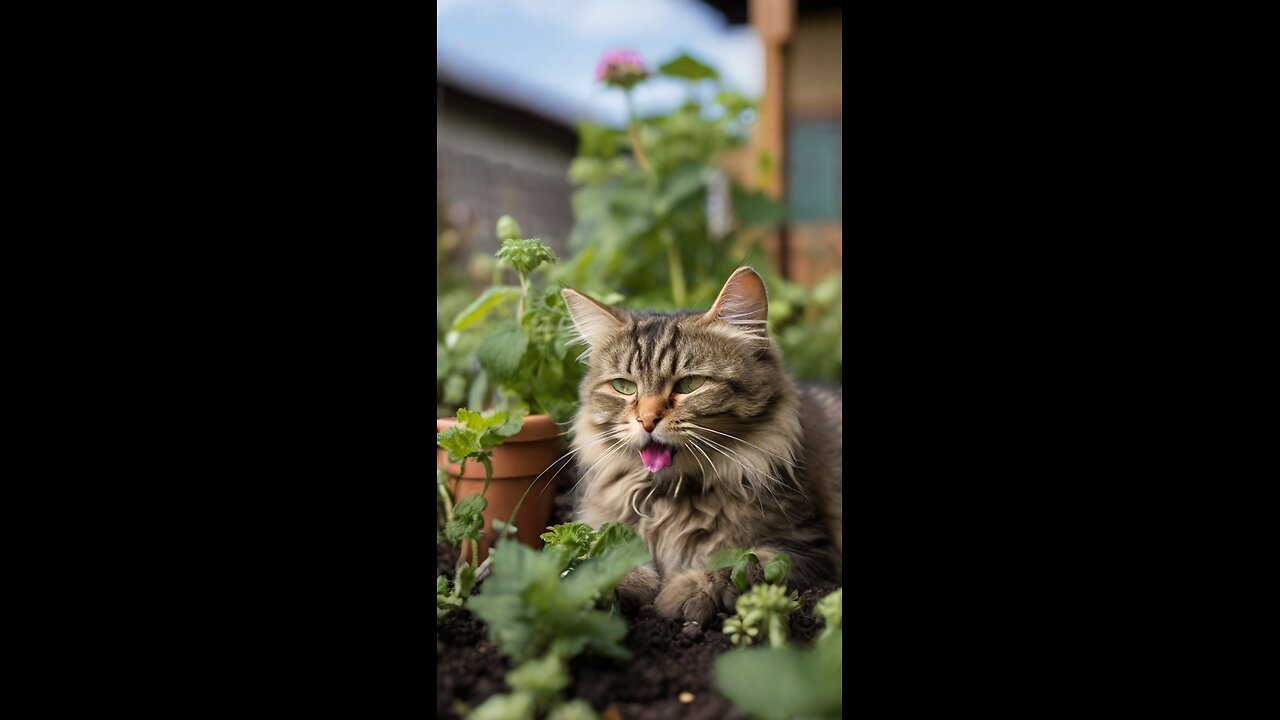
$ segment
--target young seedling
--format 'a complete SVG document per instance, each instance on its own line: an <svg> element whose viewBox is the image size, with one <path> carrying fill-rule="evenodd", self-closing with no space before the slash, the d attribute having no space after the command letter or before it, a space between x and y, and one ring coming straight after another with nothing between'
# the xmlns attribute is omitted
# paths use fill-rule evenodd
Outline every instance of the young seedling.
<svg viewBox="0 0 1280 720"><path fill-rule="evenodd" d="M771 646L780 647L786 643L789 627L789 614L800 606L797 591L788 597L786 587L779 585L759 584L737 599L737 615L726 620L723 631L735 645L750 644L760 637L762 630L766 632Z"/></svg>
<svg viewBox="0 0 1280 720"><path fill-rule="evenodd" d="M834 633L842 632L842 587L819 600L814 607L815 613L824 619L825 627L819 639L826 638Z"/></svg>
<svg viewBox="0 0 1280 720"><path fill-rule="evenodd" d="M484 592L470 600L469 608L487 624L502 652L518 663L552 653L567 661L587 649L602 655L626 659L629 655L621 643L627 627L620 617L595 607L596 598L607 596L627 572L651 558L640 538L632 538L582 562L562 580L565 558L564 551L540 552L516 543L504 543L494 547L491 553L494 571L486 583Z"/></svg>
<svg viewBox="0 0 1280 720"><path fill-rule="evenodd" d="M565 571L571 570L584 560L599 556L611 548L625 544L637 536L635 530L625 525L614 522L605 522L597 533L587 523L571 522L548 527L548 531L540 536L544 543L544 552L554 550L563 553Z"/></svg>
<svg viewBox="0 0 1280 720"><path fill-rule="evenodd" d="M471 540L473 568L479 565L479 541L484 525L483 512L488 505L485 495L492 479L492 466L489 456L493 447L520 431L526 411L522 409L506 410L492 410L481 414L462 407L458 411L456 424L437 434L437 444L447 452L449 461L460 464L459 480L465 471L467 460L479 460L485 468L485 482L481 493L472 493L458 501L451 509L445 527L444 535L450 542L459 545L465 540Z"/></svg>
<svg viewBox="0 0 1280 720"><path fill-rule="evenodd" d="M750 566L760 564L758 556L747 548L730 548L713 552L708 559L708 568L713 571L732 567L730 575L732 581L739 594L745 592L748 584L748 574ZM763 568L764 581L773 584L782 584L792 565L792 557L784 552L777 552Z"/></svg>
<svg viewBox="0 0 1280 720"><path fill-rule="evenodd" d="M446 578L437 576L437 620L441 619L451 611L463 605L475 584L479 564L479 542L484 526L483 513L489 503L484 496L492 479L492 467L489 455L492 448L520 430L524 415L524 410L477 413L463 408L458 410L458 423L437 434L437 444L445 449L451 462L460 463L460 479L469 459L479 460L485 466L486 478L481 493L471 493L454 504L450 503L451 494L445 486L446 472L441 468L437 473L437 498L444 503L445 515L444 538L458 546L469 539L472 549L472 563L460 566L455 576L453 590L449 591Z"/></svg>
<svg viewBox="0 0 1280 720"><path fill-rule="evenodd" d="M748 584L748 568L753 563L759 565L759 558L747 548L731 548L712 552L708 559L708 568L713 571L728 568L732 568L730 575L732 581L739 594L745 592Z"/></svg>

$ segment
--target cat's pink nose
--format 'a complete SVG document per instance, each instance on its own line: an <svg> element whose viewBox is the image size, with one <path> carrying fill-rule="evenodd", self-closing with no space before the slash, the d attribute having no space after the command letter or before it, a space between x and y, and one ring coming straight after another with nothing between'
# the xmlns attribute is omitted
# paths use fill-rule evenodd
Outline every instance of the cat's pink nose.
<svg viewBox="0 0 1280 720"><path fill-rule="evenodd" d="M647 420L642 417L637 417L636 419L642 426L646 432L652 432L661 418L659 417L653 417Z"/></svg>

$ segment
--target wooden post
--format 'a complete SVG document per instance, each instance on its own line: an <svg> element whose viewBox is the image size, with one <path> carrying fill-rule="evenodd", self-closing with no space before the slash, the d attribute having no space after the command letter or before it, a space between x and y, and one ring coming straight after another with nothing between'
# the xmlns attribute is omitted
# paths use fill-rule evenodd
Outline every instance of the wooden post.
<svg viewBox="0 0 1280 720"><path fill-rule="evenodd" d="M786 100L785 75L786 47L793 29L795 13L795 0L749 0L749 21L760 35L764 48L766 81L759 122L753 135L752 150L752 169L756 188L764 191L775 200L785 200L786 138ZM776 243L780 268L784 277L788 277L788 258L789 250L785 225L777 231ZM767 171L760 167L759 159L761 152L767 153L771 161ZM769 246L774 244L767 239L764 245Z"/></svg>

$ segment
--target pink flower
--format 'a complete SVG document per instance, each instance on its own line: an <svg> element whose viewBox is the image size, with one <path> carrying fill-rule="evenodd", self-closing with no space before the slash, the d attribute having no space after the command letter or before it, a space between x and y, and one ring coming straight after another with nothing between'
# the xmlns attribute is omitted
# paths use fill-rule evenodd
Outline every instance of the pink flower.
<svg viewBox="0 0 1280 720"><path fill-rule="evenodd" d="M625 88L630 88L648 76L643 59L638 53L627 50L612 50L604 54L599 63L596 70L596 80L612 85Z"/></svg>

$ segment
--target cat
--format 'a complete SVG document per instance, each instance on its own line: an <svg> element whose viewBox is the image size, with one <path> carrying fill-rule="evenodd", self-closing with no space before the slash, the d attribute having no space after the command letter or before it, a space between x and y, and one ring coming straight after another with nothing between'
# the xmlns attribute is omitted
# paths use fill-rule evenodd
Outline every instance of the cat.
<svg viewBox="0 0 1280 720"><path fill-rule="evenodd" d="M571 319L586 349L582 357L588 366L582 385L572 448L582 472L575 516L595 528L610 520L632 526L649 547L652 562L635 570L618 585L617 596L626 608L652 603L661 616L706 623L719 612L731 612L738 597L727 570L707 571L708 556L718 549L748 547L764 565L779 550L794 560L786 582L793 588L842 579L842 391L794 384L783 369L780 352L767 332L767 295L762 278L750 267L741 267L727 281L708 312L642 313L608 306L568 288L562 292Z"/></svg>

